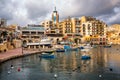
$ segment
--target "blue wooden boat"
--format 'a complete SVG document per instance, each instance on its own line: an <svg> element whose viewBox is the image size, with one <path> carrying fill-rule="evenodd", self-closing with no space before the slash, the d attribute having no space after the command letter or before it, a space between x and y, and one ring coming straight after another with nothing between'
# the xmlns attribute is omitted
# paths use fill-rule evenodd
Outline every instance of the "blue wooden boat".
<svg viewBox="0 0 120 80"><path fill-rule="evenodd" d="M41 53L42 54L38 57L47 58L55 58L55 56L53 52L52 53L50 52L45 52Z"/></svg>
<svg viewBox="0 0 120 80"><path fill-rule="evenodd" d="M80 47L78 48L80 49L84 49L84 47L82 46Z"/></svg>
<svg viewBox="0 0 120 80"><path fill-rule="evenodd" d="M66 50L70 50L72 48L68 45L64 45L64 49Z"/></svg>
<svg viewBox="0 0 120 80"><path fill-rule="evenodd" d="M87 60L91 59L91 57L87 55L84 55L80 58L83 60Z"/></svg>

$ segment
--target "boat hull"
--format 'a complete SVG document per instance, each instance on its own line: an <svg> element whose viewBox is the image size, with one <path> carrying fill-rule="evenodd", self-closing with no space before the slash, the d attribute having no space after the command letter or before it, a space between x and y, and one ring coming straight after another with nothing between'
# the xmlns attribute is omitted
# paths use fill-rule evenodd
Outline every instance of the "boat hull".
<svg viewBox="0 0 120 80"><path fill-rule="evenodd" d="M62 49L63 50L59 49L55 51L58 52L66 52L64 51L66 50Z"/></svg>
<svg viewBox="0 0 120 80"><path fill-rule="evenodd" d="M106 46L103 47L105 48L110 48L112 46L110 45Z"/></svg>
<svg viewBox="0 0 120 80"><path fill-rule="evenodd" d="M72 51L77 51L79 49L77 48L71 48Z"/></svg>
<svg viewBox="0 0 120 80"><path fill-rule="evenodd" d="M87 55L81 57L82 60L88 60L92 58L89 56L85 56Z"/></svg>
<svg viewBox="0 0 120 80"><path fill-rule="evenodd" d="M39 57L46 58L54 58L55 57L53 52L46 52L42 53Z"/></svg>
<svg viewBox="0 0 120 80"><path fill-rule="evenodd" d="M79 49L83 49L85 48L81 46L80 48L79 46Z"/></svg>
<svg viewBox="0 0 120 80"><path fill-rule="evenodd" d="M38 57L47 58L55 58L55 56L53 55L41 55Z"/></svg>

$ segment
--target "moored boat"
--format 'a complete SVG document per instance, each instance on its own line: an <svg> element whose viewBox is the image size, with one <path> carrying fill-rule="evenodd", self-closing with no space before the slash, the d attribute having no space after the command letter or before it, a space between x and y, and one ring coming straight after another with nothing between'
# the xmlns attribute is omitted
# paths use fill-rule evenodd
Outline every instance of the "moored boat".
<svg viewBox="0 0 120 80"><path fill-rule="evenodd" d="M88 60L92 58L90 56L87 52L86 54L86 50L83 55L81 57L82 60Z"/></svg>
<svg viewBox="0 0 120 80"><path fill-rule="evenodd" d="M59 48L55 50L57 51L55 52L65 52L65 49Z"/></svg>
<svg viewBox="0 0 120 80"><path fill-rule="evenodd" d="M89 44L87 44L83 46L85 49L89 49L93 47Z"/></svg>
<svg viewBox="0 0 120 80"><path fill-rule="evenodd" d="M38 57L47 58L54 58L55 57L54 52L48 52L50 51L41 53L42 54Z"/></svg>
<svg viewBox="0 0 120 80"><path fill-rule="evenodd" d="M84 49L84 47L82 46L80 46L79 49Z"/></svg>
<svg viewBox="0 0 120 80"><path fill-rule="evenodd" d="M104 45L104 48L110 48L112 46L110 45Z"/></svg>
<svg viewBox="0 0 120 80"><path fill-rule="evenodd" d="M72 47L71 50L73 51L77 51L79 49L76 47Z"/></svg>
<svg viewBox="0 0 120 80"><path fill-rule="evenodd" d="M85 55L81 56L82 61L83 60L87 60L92 58L88 55Z"/></svg>

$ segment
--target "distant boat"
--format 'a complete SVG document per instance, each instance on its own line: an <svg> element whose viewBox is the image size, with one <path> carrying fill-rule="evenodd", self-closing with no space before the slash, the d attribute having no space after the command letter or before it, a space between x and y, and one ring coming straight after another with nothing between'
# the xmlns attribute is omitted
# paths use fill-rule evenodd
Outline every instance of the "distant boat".
<svg viewBox="0 0 120 80"><path fill-rule="evenodd" d="M55 52L54 50L48 50L43 52L51 54Z"/></svg>
<svg viewBox="0 0 120 80"><path fill-rule="evenodd" d="M87 60L91 59L90 55L88 54L86 54L86 51L81 57L82 60Z"/></svg>
<svg viewBox="0 0 120 80"><path fill-rule="evenodd" d="M72 47L71 50L73 51L77 51L79 49L76 47Z"/></svg>
<svg viewBox="0 0 120 80"><path fill-rule="evenodd" d="M45 52L41 53L42 54L38 57L47 58L55 58L54 52L50 51L52 52L47 51L49 52Z"/></svg>
<svg viewBox="0 0 120 80"><path fill-rule="evenodd" d="M104 48L110 48L112 46L112 42L108 43L105 45L104 44Z"/></svg>
<svg viewBox="0 0 120 80"><path fill-rule="evenodd" d="M104 45L104 48L110 48L112 46L110 45Z"/></svg>
<svg viewBox="0 0 120 80"><path fill-rule="evenodd" d="M59 48L55 50L57 51L55 52L65 52L65 49Z"/></svg>
<svg viewBox="0 0 120 80"><path fill-rule="evenodd" d="M87 55L85 55L81 56L82 61L83 60L87 60L92 58L91 57Z"/></svg>
<svg viewBox="0 0 120 80"><path fill-rule="evenodd" d="M81 49L81 51L87 51L87 52L91 49Z"/></svg>
<svg viewBox="0 0 120 80"><path fill-rule="evenodd" d="M59 43L62 45L65 45L70 43L67 41L63 41Z"/></svg>
<svg viewBox="0 0 120 80"><path fill-rule="evenodd" d="M79 49L84 49L84 47L82 46L80 46Z"/></svg>
<svg viewBox="0 0 120 80"><path fill-rule="evenodd" d="M93 48L97 48L97 45L92 45Z"/></svg>
<svg viewBox="0 0 120 80"><path fill-rule="evenodd" d="M71 50L71 46L67 45L64 45L65 52L66 51L67 51Z"/></svg>
<svg viewBox="0 0 120 80"><path fill-rule="evenodd" d="M89 44L87 44L83 46L85 49L89 49L93 47Z"/></svg>

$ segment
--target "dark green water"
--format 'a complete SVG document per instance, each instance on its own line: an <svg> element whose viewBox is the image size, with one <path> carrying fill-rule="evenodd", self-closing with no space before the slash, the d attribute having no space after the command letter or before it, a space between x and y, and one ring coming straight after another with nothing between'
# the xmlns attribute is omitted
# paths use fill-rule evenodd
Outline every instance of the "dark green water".
<svg viewBox="0 0 120 80"><path fill-rule="evenodd" d="M40 54L33 55L11 60L4 63L0 64L0 80L120 80L120 46L113 46L110 48L105 48L101 47L95 48L92 49L88 52L91 57L91 59L89 60L81 60L81 55L84 53L81 51L68 51L64 53L55 53L55 56L57 56L53 59L44 59L39 57ZM14 67L13 69L9 66L13 65ZM57 78L54 77L55 73L57 76ZM20 71L18 71L18 68L20 68Z"/></svg>

